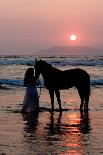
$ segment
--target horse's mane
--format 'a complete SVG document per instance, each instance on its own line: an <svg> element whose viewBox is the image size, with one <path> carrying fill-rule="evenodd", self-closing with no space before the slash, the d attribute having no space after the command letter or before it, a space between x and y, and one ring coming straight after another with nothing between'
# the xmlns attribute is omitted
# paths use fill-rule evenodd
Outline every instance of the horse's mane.
<svg viewBox="0 0 103 155"><path fill-rule="evenodd" d="M43 60L40 60L41 64L44 65L49 68L55 68L50 64L48 63Z"/></svg>
<svg viewBox="0 0 103 155"><path fill-rule="evenodd" d="M54 67L50 64L48 63L43 60L40 60L36 62L39 64L42 71L46 71L47 74L51 72L56 72L60 71L60 70Z"/></svg>

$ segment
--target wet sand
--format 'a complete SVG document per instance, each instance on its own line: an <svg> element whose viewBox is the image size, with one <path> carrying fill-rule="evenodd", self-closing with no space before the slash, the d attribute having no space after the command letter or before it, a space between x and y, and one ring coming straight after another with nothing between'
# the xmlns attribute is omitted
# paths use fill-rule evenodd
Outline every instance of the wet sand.
<svg viewBox="0 0 103 155"><path fill-rule="evenodd" d="M47 89L42 89L40 100L40 107L42 107L38 114L26 115L21 114L20 112L24 95L25 89L4 90L0 89L0 155L3 153L7 155L65 155L88 155L86 154L92 155L96 155L103 154L103 92L103 88L93 88L92 93L90 98L89 109L88 113L84 112L80 114L79 108L80 104L80 100L77 91L74 89L72 89L61 91L62 106L64 110L61 115L58 111L58 105L55 99L55 107L56 111L54 113L50 113L50 100Z"/></svg>

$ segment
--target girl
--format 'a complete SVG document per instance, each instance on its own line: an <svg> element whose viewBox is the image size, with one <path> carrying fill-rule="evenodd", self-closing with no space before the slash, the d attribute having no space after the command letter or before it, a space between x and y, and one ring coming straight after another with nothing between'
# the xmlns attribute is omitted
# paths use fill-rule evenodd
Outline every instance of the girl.
<svg viewBox="0 0 103 155"><path fill-rule="evenodd" d="M39 106L39 100L38 93L36 87L36 82L34 74L34 69L32 68L28 68L25 74L24 81L24 85L26 88L27 86L26 91L24 98L23 105L21 112L24 113L26 113L35 112L33 111L38 112Z"/></svg>

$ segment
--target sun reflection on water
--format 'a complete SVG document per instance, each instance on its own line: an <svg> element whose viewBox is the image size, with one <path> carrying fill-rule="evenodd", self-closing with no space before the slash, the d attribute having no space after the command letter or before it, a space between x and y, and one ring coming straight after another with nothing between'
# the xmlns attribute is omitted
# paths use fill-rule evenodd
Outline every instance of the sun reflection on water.
<svg viewBox="0 0 103 155"><path fill-rule="evenodd" d="M81 111L80 115L76 112L72 112L74 113L66 114L63 118L62 122L65 122L65 124L62 124L63 128L64 126L66 130L65 135L64 141L61 153L59 154L62 155L66 154L73 155L82 155L84 147L83 144L83 133L88 133L90 129L89 122L89 120L88 113L82 112Z"/></svg>
<svg viewBox="0 0 103 155"><path fill-rule="evenodd" d="M45 112L45 114L43 113L38 113L40 114L36 116L38 117L33 117L28 120L27 119L26 125L24 129L24 136L25 142L27 142L29 146L33 145L33 151L34 149L37 153L38 151L44 153L43 150L47 153L63 155L82 155L84 150L83 138L84 134L90 133L89 132L90 128L89 123L89 118L88 113L83 112L79 113L79 111L69 111L71 112L66 112L60 113L56 112L52 113ZM47 115L49 117L45 117L45 121L43 115ZM37 146L39 147L37 150ZM33 123L34 121L34 125Z"/></svg>
<svg viewBox="0 0 103 155"><path fill-rule="evenodd" d="M67 131L65 140L63 146L66 146L63 148L67 148L67 150L65 150L65 151L61 153L61 155L68 154L73 155L71 154L81 155L81 153L83 149L81 142L81 136L82 136L80 132L80 118L77 113L70 113L72 114L67 114L65 120L65 124L62 126L64 126L68 129Z"/></svg>

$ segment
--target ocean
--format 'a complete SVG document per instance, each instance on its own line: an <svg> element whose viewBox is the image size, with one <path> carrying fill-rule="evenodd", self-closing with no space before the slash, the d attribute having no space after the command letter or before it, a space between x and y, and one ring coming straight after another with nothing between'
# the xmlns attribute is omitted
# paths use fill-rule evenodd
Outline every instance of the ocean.
<svg viewBox="0 0 103 155"><path fill-rule="evenodd" d="M0 56L0 155L3 153L7 155L27 155L25 154L34 155L55 155L59 154L62 155L66 154L73 155L84 155L88 154L92 155L103 154L103 56L83 56L80 55L76 56L15 56ZM66 90L61 90L62 107L67 110L63 111L62 115L59 114L58 109L58 104L55 98L55 107L56 111L52 114L49 112L50 106L50 100L48 92L45 88L43 83L43 79L40 75L40 79L42 88L40 93L40 87L37 88L40 95L40 106L42 109L37 116L25 116L20 113L21 108L23 99L25 92L25 87L23 87L23 80L25 72L28 67L33 67L35 62L35 58L44 60L49 63L53 66L62 70L74 68L81 68L85 70L90 74L91 80L91 94L90 98L89 109L90 109L88 113L80 113L79 109L80 103L79 96L77 90L73 88Z"/></svg>

